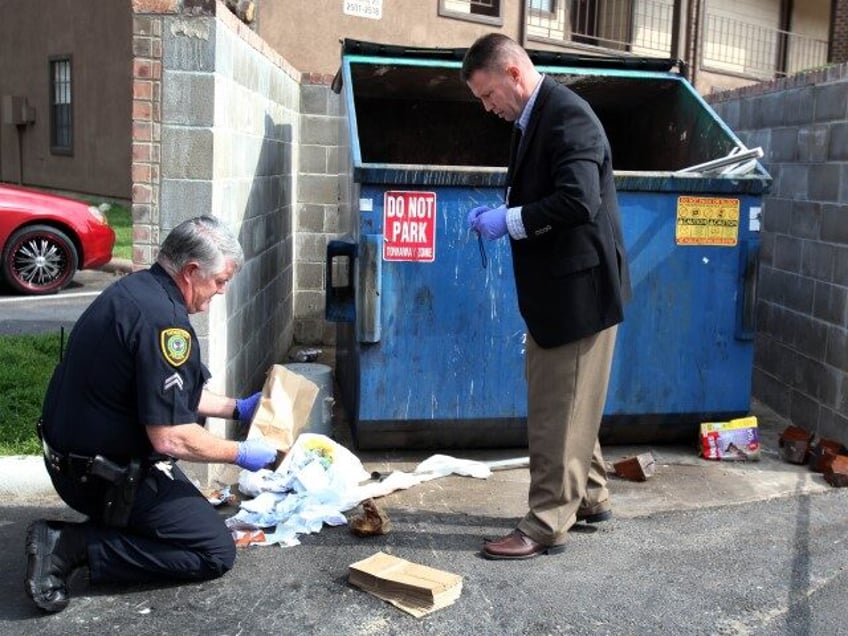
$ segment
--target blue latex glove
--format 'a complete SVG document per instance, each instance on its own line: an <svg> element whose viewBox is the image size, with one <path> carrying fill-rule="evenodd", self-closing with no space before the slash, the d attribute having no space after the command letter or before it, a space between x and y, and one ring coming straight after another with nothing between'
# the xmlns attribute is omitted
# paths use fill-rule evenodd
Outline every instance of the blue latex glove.
<svg viewBox="0 0 848 636"><path fill-rule="evenodd" d="M234 463L240 467L252 471L258 470L269 464L276 459L277 452L276 449L260 439L253 439L238 443L238 451Z"/></svg>
<svg viewBox="0 0 848 636"><path fill-rule="evenodd" d="M471 227L485 238L491 240L499 239L507 234L507 226L506 219L507 209L506 205L502 205L496 208L490 208L478 214Z"/></svg>
<svg viewBox="0 0 848 636"><path fill-rule="evenodd" d="M246 398L236 399L236 409L238 413L238 420L243 424L249 424L252 420L255 411L261 398L261 392L258 392Z"/></svg>
<svg viewBox="0 0 848 636"><path fill-rule="evenodd" d="M475 222L478 216L491 208L488 206L482 205L474 208L468 213L467 218L467 223L469 228L473 228Z"/></svg>

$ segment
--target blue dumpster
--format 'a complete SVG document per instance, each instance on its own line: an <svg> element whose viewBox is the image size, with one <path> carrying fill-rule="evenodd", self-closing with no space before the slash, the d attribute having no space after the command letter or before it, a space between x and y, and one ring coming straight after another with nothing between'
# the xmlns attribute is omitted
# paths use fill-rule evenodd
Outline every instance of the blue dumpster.
<svg viewBox="0 0 848 636"><path fill-rule="evenodd" d="M511 125L485 113L458 77L463 49L412 49L345 40L336 88L342 93L348 142L343 207L350 214L351 236L328 245L326 316L337 323L336 380L359 448L414 448L506 447L526 444L524 366L525 329L517 309L508 240L480 244L465 226L469 208L502 202ZM535 51L530 53L539 70L572 88L594 107L610 139L634 294L619 332L601 435L602 442L662 442L695 437L699 422L749 413L761 197L771 180L757 160L738 161L731 156L745 147L667 60L594 58Z"/></svg>

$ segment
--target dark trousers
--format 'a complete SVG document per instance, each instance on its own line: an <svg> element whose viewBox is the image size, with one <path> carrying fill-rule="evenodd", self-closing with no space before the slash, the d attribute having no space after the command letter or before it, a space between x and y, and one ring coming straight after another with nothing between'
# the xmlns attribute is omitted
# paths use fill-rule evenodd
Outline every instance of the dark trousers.
<svg viewBox="0 0 848 636"><path fill-rule="evenodd" d="M124 528L107 527L100 522L104 487L95 477L84 482L58 473L48 465L48 471L59 495L70 507L88 516L88 563L92 582L130 582L184 580L204 580L219 577L233 567L236 554L235 544L222 518L175 464L172 469L173 479L157 468L151 466L139 487L128 525Z"/></svg>

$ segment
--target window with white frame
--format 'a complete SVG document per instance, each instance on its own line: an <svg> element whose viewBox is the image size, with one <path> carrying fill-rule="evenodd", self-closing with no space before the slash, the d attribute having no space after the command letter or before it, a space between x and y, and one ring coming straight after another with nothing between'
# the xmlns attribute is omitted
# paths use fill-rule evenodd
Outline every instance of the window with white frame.
<svg viewBox="0 0 848 636"><path fill-rule="evenodd" d="M501 0L439 0L438 12L440 16L486 23L498 26L503 26Z"/></svg>

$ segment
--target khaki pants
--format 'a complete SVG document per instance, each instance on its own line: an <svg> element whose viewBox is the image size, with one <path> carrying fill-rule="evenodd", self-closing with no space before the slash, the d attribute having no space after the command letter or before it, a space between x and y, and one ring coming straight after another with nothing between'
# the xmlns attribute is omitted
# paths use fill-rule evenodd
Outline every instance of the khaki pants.
<svg viewBox="0 0 848 636"><path fill-rule="evenodd" d="M553 349L541 349L528 333L526 355L526 376L528 395L528 414L527 419L530 465L529 511L517 527L538 543L549 545L565 542L568 529L575 523L578 509L590 513L603 511L609 507L604 462L598 440L598 433L605 403L617 328L613 326L601 332Z"/></svg>

